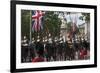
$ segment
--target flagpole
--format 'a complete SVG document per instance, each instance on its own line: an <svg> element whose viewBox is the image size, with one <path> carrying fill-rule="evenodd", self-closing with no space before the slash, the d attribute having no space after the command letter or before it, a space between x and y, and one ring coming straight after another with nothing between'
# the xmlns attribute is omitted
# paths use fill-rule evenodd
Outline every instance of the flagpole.
<svg viewBox="0 0 100 73"><path fill-rule="evenodd" d="M32 33L31 29L32 23L31 25L32 19L31 21L32 17L31 10L30 11L30 43L31 45L32 37L31 31Z"/></svg>
<svg viewBox="0 0 100 73"><path fill-rule="evenodd" d="M31 9L30 12L30 34L29 45L30 47L31 45L31 39L32 41L31 36ZM30 48L29 46L28 52L28 61L30 62L31 61L30 52Z"/></svg>

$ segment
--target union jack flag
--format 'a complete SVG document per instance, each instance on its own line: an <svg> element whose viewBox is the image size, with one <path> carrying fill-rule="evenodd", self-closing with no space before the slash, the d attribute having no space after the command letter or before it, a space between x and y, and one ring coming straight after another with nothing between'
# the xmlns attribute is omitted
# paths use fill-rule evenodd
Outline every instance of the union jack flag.
<svg viewBox="0 0 100 73"><path fill-rule="evenodd" d="M45 13L41 11L37 10L36 11L32 11L32 30L38 32L36 31L40 31L40 29L43 29L43 23L42 25L43 16Z"/></svg>

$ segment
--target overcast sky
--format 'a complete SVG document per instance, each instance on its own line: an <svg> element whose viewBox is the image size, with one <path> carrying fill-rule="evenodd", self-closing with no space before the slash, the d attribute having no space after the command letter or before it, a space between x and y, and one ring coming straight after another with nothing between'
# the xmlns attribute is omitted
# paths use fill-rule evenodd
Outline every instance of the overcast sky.
<svg viewBox="0 0 100 73"><path fill-rule="evenodd" d="M80 20L79 17L82 16L81 13L76 13L68 15L65 16L67 20L67 22L71 22L69 21L73 20L71 21L75 22L75 18L77 22L77 25L80 25L84 23L85 21Z"/></svg>

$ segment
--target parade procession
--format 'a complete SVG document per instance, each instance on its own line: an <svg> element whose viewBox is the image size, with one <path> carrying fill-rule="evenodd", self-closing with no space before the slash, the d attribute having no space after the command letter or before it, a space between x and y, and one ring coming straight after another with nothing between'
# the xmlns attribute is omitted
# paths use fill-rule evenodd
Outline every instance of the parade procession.
<svg viewBox="0 0 100 73"><path fill-rule="evenodd" d="M90 14L88 13L77 12L53 11L29 10L21 10L21 62L23 63L34 62L32 63L39 62L44 62L65 61L82 60L89 60L90 58Z"/></svg>

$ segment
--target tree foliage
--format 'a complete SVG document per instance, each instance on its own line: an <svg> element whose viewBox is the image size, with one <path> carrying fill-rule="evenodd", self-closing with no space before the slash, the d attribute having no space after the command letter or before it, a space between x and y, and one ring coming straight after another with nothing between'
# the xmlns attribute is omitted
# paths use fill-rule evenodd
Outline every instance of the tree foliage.
<svg viewBox="0 0 100 73"><path fill-rule="evenodd" d="M44 21L44 25L45 33L47 30L47 34L46 34L47 36L49 32L52 36L54 36L55 37L59 35L60 33L61 20L59 19L57 14L54 13L56 12L53 12L47 11L44 18L45 18Z"/></svg>
<svg viewBox="0 0 100 73"><path fill-rule="evenodd" d="M85 20L86 22L90 22L90 13L82 13L82 17L81 15L80 18L81 20Z"/></svg>
<svg viewBox="0 0 100 73"><path fill-rule="evenodd" d="M22 10L21 13L21 36L24 37L22 36L27 36L28 39L29 37L30 29L29 31L30 27L30 11L28 10Z"/></svg>

